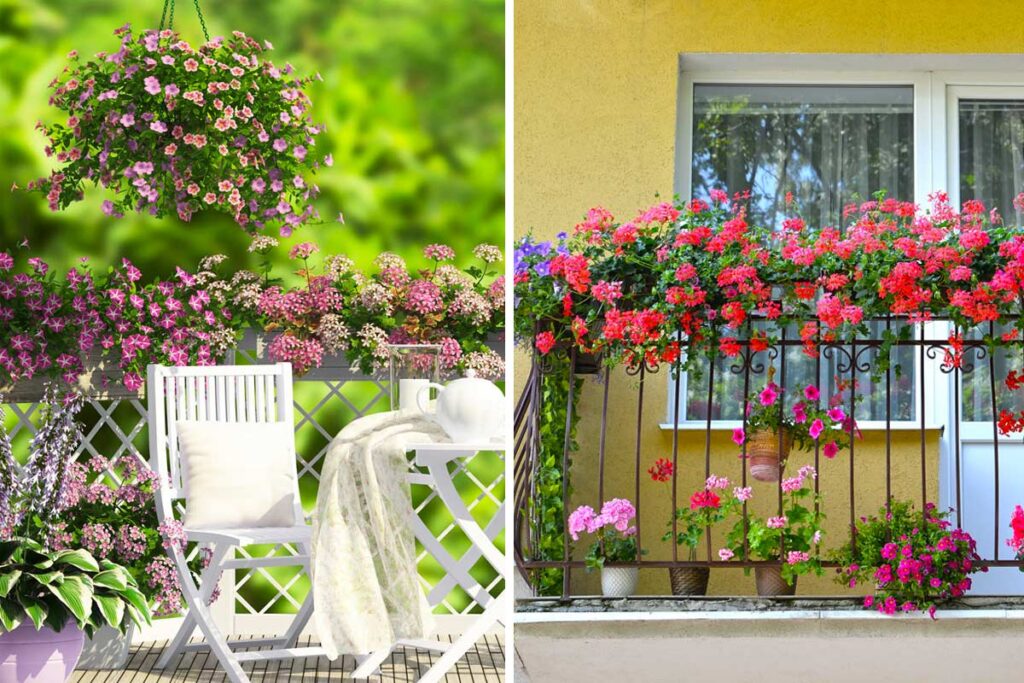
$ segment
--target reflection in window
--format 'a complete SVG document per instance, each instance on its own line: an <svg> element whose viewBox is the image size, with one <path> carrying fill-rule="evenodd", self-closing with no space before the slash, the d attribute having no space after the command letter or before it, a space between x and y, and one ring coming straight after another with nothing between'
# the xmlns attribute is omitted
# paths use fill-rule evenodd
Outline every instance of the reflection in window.
<svg viewBox="0 0 1024 683"><path fill-rule="evenodd" d="M913 199L913 88L909 86L802 86L709 84L694 86L692 196L706 198L710 189L721 188L733 192L748 190L752 193L751 222L775 228L794 211L785 207L785 194L791 191L797 212L812 226L840 225L843 205L883 190L900 199Z"/></svg>
<svg viewBox="0 0 1024 683"><path fill-rule="evenodd" d="M1012 199L1024 189L1024 102L1009 100L966 100L959 101L960 200L979 199L989 208L997 208L1006 221L1020 223L1023 217L1013 206Z"/></svg>

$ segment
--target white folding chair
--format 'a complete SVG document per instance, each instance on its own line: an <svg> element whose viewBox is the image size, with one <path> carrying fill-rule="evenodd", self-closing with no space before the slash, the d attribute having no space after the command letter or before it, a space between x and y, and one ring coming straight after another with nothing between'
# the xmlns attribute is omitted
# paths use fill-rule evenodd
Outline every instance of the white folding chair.
<svg viewBox="0 0 1024 683"><path fill-rule="evenodd" d="M147 391L151 466L159 476L156 502L159 522L175 519L174 511L186 509L188 495L182 483L177 433L177 421L207 421L253 423L278 421L293 426L292 373L288 363L273 365L190 367L149 366ZM305 600L284 636L230 642L214 621L208 603L222 570L277 566L302 566L309 574L311 528L304 523L296 476L295 517L301 522L292 527L270 528L185 530L188 540L209 548L212 556L197 585L188 566L185 552L177 548L171 551L188 609L181 627L156 664L157 669L165 669L175 656L187 650L210 648L233 683L248 683L249 679L241 667L242 662L323 655L323 648L296 648L294 644L313 612L312 592ZM249 558L236 558L235 548L255 544L286 544L298 549L298 555ZM189 640L197 626L205 638L205 643L190 644ZM236 652L232 649L273 645L269 650Z"/></svg>

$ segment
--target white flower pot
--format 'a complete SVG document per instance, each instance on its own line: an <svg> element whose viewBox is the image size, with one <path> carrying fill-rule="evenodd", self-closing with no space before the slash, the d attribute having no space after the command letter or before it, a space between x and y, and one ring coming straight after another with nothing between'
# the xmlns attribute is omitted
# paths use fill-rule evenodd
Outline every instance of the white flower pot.
<svg viewBox="0 0 1024 683"><path fill-rule="evenodd" d="M602 567L601 572L602 596L619 598L633 595L636 591L638 579L638 567Z"/></svg>
<svg viewBox="0 0 1024 683"><path fill-rule="evenodd" d="M130 648L134 631L134 622L129 624L123 635L110 626L104 626L96 631L91 639L87 638L77 668L81 670L112 670L123 669L127 665L130 655Z"/></svg>

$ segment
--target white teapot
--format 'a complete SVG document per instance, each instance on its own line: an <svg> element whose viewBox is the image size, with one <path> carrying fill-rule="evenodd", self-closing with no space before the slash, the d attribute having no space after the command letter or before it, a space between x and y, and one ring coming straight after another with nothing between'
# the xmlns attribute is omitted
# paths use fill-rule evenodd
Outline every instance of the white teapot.
<svg viewBox="0 0 1024 683"><path fill-rule="evenodd" d="M505 398L501 390L492 382L476 377L474 371L469 370L466 377L454 380L446 385L432 383L419 389L416 395L417 406L426 418L438 424L454 442L476 442L489 441L495 437L500 437L504 428ZM438 389L435 411L428 410L429 391L432 387Z"/></svg>

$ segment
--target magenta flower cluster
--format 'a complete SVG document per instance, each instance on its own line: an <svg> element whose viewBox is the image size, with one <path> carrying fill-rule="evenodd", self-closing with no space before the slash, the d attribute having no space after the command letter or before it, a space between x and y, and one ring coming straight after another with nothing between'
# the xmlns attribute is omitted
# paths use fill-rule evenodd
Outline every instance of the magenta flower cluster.
<svg viewBox="0 0 1024 683"><path fill-rule="evenodd" d="M971 573L985 570L980 566L975 541L968 532L953 527L946 518L949 513L938 513L934 505L929 502L923 513L914 512L908 504L893 502L890 510L882 510L877 517L863 518L858 526L858 537L863 547L853 553L851 548L845 549L838 580L852 587L861 582L872 587L874 591L864 598L864 606L888 615L904 612L926 611L934 617L937 606L945 601L965 595L972 585Z"/></svg>
<svg viewBox="0 0 1024 683"><path fill-rule="evenodd" d="M136 36L127 25L114 32L120 41L117 52L97 54L92 60L80 61L76 52L69 56L71 63L53 83L50 104L67 115L66 122L41 127L50 140L45 151L61 165L52 174L29 185L45 193L52 210L60 210L83 198L84 184L99 185L114 193L115 199L104 201L103 210L112 217L135 211L159 216L174 215L187 222L201 210L226 212L244 229L253 233L275 224L284 236L318 216L309 203L319 189L304 178L307 172L332 163L330 155L315 156L316 136L323 130L309 118L310 101L303 90L312 79L294 77L291 66L278 67L265 56L272 47L236 31L228 39L216 38L196 48L170 30L147 30Z"/></svg>
<svg viewBox="0 0 1024 683"><path fill-rule="evenodd" d="M205 267L193 274L180 268L172 279L143 284L143 273L127 259L99 279L85 267L73 268L60 280L40 258L28 258L26 272L15 272L15 259L7 252L0 252L0 387L40 375L60 378L73 385L85 369L83 359L90 356L111 361L108 365L120 368L122 385L133 392L142 388L145 367L149 362L172 365L211 364L237 341L241 321L235 320L229 304L230 287Z"/></svg>

